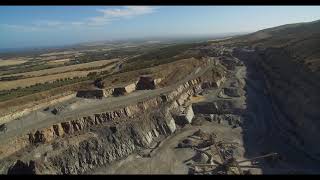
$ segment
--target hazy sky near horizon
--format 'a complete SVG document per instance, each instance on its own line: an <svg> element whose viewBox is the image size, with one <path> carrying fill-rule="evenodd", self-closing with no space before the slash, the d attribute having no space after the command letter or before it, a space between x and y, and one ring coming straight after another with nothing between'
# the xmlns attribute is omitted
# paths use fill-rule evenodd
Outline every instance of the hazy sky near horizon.
<svg viewBox="0 0 320 180"><path fill-rule="evenodd" d="M81 42L111 40L130 38L161 37L211 35L224 33L247 32L251 32L270 27L291 23L314 21L320 19L320 6L0 6L0 48L13 48L43 46L52 46L70 44Z"/></svg>

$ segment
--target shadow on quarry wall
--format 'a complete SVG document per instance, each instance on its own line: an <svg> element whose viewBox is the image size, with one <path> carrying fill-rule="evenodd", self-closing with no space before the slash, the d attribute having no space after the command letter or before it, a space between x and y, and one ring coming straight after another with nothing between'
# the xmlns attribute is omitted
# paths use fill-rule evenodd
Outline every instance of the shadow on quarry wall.
<svg viewBox="0 0 320 180"><path fill-rule="evenodd" d="M247 53L239 52L234 54L242 61L246 67L246 76L244 88L246 92L246 102L247 108L244 114L244 120L242 124L243 132L243 142L245 150L244 156L249 159L266 154L274 152L280 153L278 147L273 143L274 136L270 127L271 126L270 122L273 117L270 103L266 94L263 81L263 77L256 63L256 57L251 53ZM262 170L262 174L266 174L272 173L268 167L274 167L275 165L261 158L258 165Z"/></svg>
<svg viewBox="0 0 320 180"><path fill-rule="evenodd" d="M239 52L236 51L234 55L242 60L247 69L246 83L244 88L246 91L246 99L247 109L245 115L245 119L242 125L243 127L243 140L245 151L245 158L251 158L265 154L275 152L279 154L279 161L272 164L267 159L261 160L261 164L259 164L263 174L270 174L274 173L278 174L295 173L313 173L319 170L319 168L316 164L316 161L312 160L304 153L294 148L288 143L288 139L293 139L296 137L283 132L287 131L295 133L295 129L286 129L284 130L279 127L278 123L286 123L291 120L286 117L279 118L279 109L274 108L282 108L280 104L276 104L272 103L270 94L267 92L266 83L265 83L262 70L259 65L259 58L256 54ZM284 166L280 166L281 162L285 162L289 165ZM279 121L286 121L284 122L277 122ZM284 134L286 137L282 138Z"/></svg>
<svg viewBox="0 0 320 180"><path fill-rule="evenodd" d="M18 160L8 171L8 175L14 175L12 174L19 175L34 175L36 173L35 170L35 163L34 161L30 161L30 163L26 163L20 160Z"/></svg>

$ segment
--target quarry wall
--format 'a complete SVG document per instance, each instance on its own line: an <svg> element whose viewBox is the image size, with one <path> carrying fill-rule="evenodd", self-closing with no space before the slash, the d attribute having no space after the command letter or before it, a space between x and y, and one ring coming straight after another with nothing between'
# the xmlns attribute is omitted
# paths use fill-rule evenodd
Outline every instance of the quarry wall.
<svg viewBox="0 0 320 180"><path fill-rule="evenodd" d="M65 101L70 99L76 97L76 93L70 92L54 97L49 97L43 100L36 104L32 103L33 104L28 104L27 107L22 110L18 110L13 112L9 112L5 114L7 115L2 115L0 118L0 124L9 122L10 121L19 118L28 114L33 111L53 105L57 103Z"/></svg>
<svg viewBox="0 0 320 180"><path fill-rule="evenodd" d="M319 159L320 147L316 143L320 128L320 123L318 120L320 117L320 113L317 107L320 107L320 98L319 93L320 87L317 82L319 81L319 76L311 72L300 64L298 59L291 57L289 53L281 49L272 48L271 48L254 52L238 52L238 56L244 60L251 61L256 61L255 66L263 71L264 80L268 89L269 96L271 100L276 119L273 123L274 123L280 135L295 148L306 153L312 158Z"/></svg>
<svg viewBox="0 0 320 180"><path fill-rule="evenodd" d="M135 104L130 104L126 106L109 111L91 114L81 117L72 119L62 122L56 123L51 126L41 129L34 130L18 138L7 145L1 146L0 151L0 156L2 163L11 155L25 148L39 146L48 144L52 146L58 142L64 142L69 144L58 148L45 156L46 160L36 160L38 166L35 166L37 172L46 173L68 174L72 173L83 173L90 169L125 157L139 149L148 147L154 140L160 136L168 136L175 131L176 128L174 119L170 113L171 109L182 105L193 95L202 91L202 83L210 81L209 77L199 77L181 84L171 91ZM7 161L4 166L3 171L12 170L16 166L15 162L11 162ZM211 78L211 81L220 81L225 77L221 75L221 77ZM22 159L27 163L33 159ZM79 140L81 136L86 136L86 138ZM217 83L211 83L213 88ZM80 142L70 145L70 142L76 142ZM69 140L78 137L75 141ZM9 147L14 145L15 149Z"/></svg>

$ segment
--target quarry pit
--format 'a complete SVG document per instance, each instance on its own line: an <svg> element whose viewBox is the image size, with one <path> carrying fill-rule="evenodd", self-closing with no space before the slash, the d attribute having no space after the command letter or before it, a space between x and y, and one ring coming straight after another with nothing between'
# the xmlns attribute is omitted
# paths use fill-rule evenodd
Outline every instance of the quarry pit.
<svg viewBox="0 0 320 180"><path fill-rule="evenodd" d="M112 89L94 90L94 96L87 91L80 92L78 97L74 97L50 107L37 110L19 119L7 123L8 131L0 137L0 143L4 144L0 150L0 173L11 174L23 173L28 174L246 174L272 174L302 172L315 173L314 162L307 154L298 152L295 148L284 140L275 138L278 132L275 128L275 117L272 103L266 91L268 85L263 81L258 81L257 77L263 79L263 74L255 71L252 64L239 56L235 57L230 49L226 49L226 53L232 53L226 58L208 58L204 66L196 67L195 71L177 83L166 87L157 87L155 82L161 80L152 80L148 77L141 78L149 83L136 82ZM267 154L276 154L277 158L252 160ZM228 156L232 156L232 163L228 163ZM228 168L219 169L227 164Z"/></svg>

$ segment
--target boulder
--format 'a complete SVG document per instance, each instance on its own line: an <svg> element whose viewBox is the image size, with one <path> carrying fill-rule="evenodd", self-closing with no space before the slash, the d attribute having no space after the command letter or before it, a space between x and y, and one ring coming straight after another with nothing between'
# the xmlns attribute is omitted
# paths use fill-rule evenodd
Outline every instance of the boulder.
<svg viewBox="0 0 320 180"><path fill-rule="evenodd" d="M193 158L192 157L193 161L194 161L198 163L203 163L204 164L208 163L209 159L209 158L206 154L198 152L197 152Z"/></svg>
<svg viewBox="0 0 320 180"><path fill-rule="evenodd" d="M182 126L186 124L190 124L192 121L194 117L194 113L192 107L193 106L187 106L189 107L185 108L184 112L181 113L177 115L175 115L174 120L175 118L175 123Z"/></svg>

